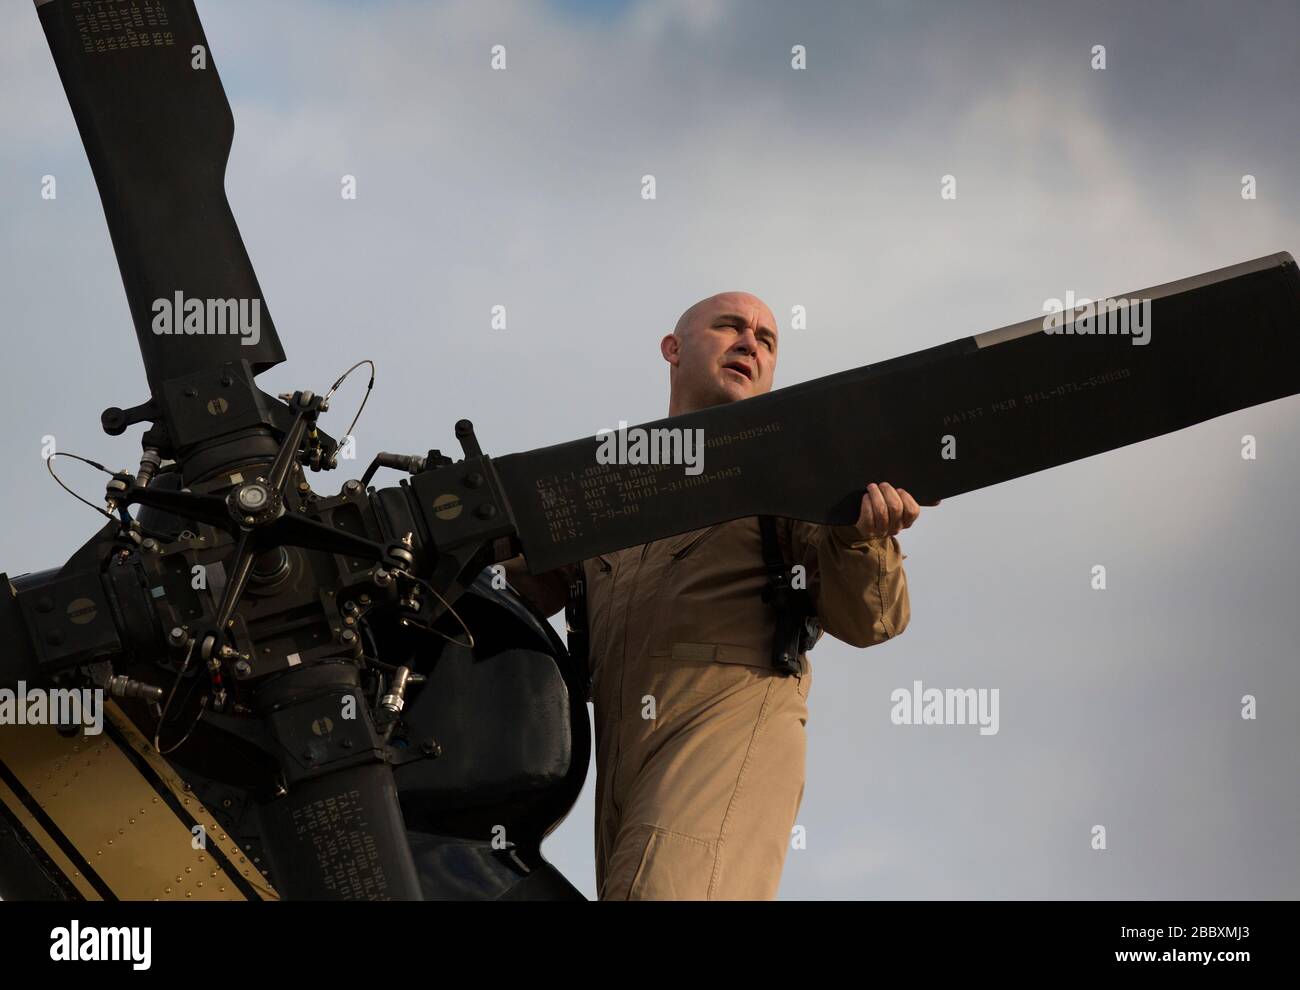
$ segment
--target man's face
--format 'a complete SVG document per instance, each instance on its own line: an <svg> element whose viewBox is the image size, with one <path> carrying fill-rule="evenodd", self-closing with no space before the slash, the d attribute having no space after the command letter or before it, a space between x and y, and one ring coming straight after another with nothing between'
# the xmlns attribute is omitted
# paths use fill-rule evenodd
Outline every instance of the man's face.
<svg viewBox="0 0 1300 990"><path fill-rule="evenodd" d="M758 298L748 293L726 292L706 299L688 309L679 322L676 330L661 341L662 356L672 365L670 411L673 415L766 393L771 389L777 357L777 338L776 321L770 309Z"/></svg>

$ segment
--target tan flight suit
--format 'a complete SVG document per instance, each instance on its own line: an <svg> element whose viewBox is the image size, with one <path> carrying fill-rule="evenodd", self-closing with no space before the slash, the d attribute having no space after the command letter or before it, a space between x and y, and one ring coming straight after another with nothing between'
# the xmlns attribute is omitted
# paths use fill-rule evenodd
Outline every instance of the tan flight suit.
<svg viewBox="0 0 1300 990"><path fill-rule="evenodd" d="M774 899L804 787L807 706L812 670L804 654L801 675L782 675L771 666L775 613L761 598L767 579L757 518L749 517L600 556L582 563L587 583L591 673L596 735L596 878L600 899ZM852 526L831 527L779 519L776 525L787 564L802 564L824 631L853 646L869 647L902 633L911 615L901 552L895 537L864 541ZM516 558L507 566L510 579L524 596L553 603L577 564L533 578Z"/></svg>

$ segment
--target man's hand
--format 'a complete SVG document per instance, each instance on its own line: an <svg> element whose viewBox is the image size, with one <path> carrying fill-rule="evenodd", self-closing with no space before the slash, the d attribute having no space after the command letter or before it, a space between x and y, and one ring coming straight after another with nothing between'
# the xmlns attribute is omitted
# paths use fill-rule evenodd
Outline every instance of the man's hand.
<svg viewBox="0 0 1300 990"><path fill-rule="evenodd" d="M871 483L862 499L859 518L854 526L864 539L876 539L895 535L903 529L909 528L920 515L920 506L905 489L896 489L888 483ZM939 500L925 505L938 506Z"/></svg>

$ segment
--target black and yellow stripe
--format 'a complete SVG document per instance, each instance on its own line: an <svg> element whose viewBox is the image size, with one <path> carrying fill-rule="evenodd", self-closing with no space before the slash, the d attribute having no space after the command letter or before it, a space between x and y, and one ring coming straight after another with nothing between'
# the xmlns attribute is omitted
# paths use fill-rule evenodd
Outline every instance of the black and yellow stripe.
<svg viewBox="0 0 1300 990"><path fill-rule="evenodd" d="M71 888L87 900L278 900L277 893L175 771L113 702L105 704L105 730L101 735L65 737L49 726L0 726L0 801L10 822L25 832L28 846L39 847ZM193 830L201 824L206 831L206 848L193 849Z"/></svg>

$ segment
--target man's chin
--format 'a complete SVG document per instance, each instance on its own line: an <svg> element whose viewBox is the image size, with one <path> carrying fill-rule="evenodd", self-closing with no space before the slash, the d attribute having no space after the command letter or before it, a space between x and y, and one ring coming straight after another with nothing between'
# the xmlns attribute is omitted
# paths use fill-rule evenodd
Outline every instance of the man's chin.
<svg viewBox="0 0 1300 990"><path fill-rule="evenodd" d="M727 404L750 397L750 391L739 383L718 383L718 387L685 407L684 412L696 411L718 405Z"/></svg>
<svg viewBox="0 0 1300 990"><path fill-rule="evenodd" d="M738 401L748 398L753 394L752 383L735 380L719 382L719 397L716 404Z"/></svg>

